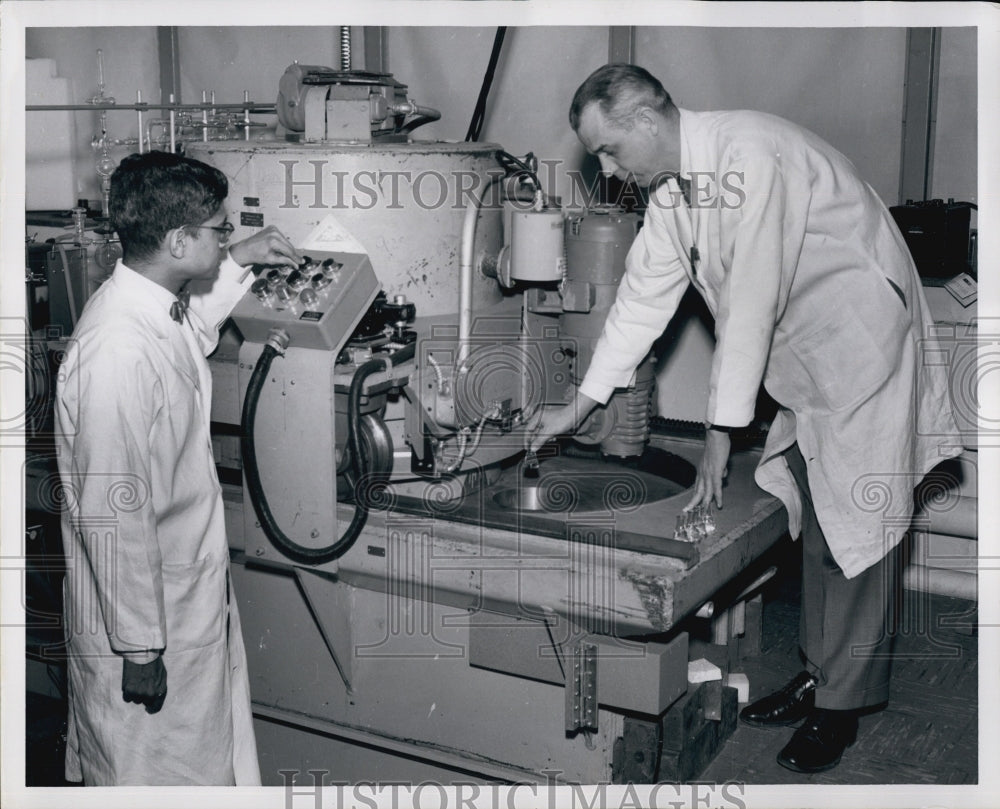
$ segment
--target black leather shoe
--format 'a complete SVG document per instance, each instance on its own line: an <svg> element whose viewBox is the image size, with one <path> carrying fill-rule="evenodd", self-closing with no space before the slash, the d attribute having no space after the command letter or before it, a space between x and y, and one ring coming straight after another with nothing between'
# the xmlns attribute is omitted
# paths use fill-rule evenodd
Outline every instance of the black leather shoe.
<svg viewBox="0 0 1000 809"><path fill-rule="evenodd" d="M787 684L784 688L745 707L740 714L741 720L748 724L756 726L784 726L794 724L805 717L814 707L817 679L804 670Z"/></svg>
<svg viewBox="0 0 1000 809"><path fill-rule="evenodd" d="M858 720L856 712L815 709L778 755L777 762L787 769L802 773L816 773L831 769L839 763L845 749L856 741Z"/></svg>

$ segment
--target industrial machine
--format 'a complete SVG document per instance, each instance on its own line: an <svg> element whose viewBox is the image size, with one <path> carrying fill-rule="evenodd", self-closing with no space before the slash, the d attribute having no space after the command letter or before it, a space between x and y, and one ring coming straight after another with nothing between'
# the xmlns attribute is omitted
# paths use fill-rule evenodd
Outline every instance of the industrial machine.
<svg viewBox="0 0 1000 809"><path fill-rule="evenodd" d="M692 777L661 770L661 761L684 741L665 718L688 690L689 620L727 606L721 594L745 590L746 569L781 536L781 507L753 486L754 453L734 454L725 511L683 513L701 441L650 436L654 360L639 367L634 383L593 414L574 439L545 448L536 464L524 455L533 420L543 408L561 405L582 377L624 269L624 257L641 223L637 215L609 207L565 213L545 194L528 158L513 157L496 144L420 142L410 135L436 112L412 103L392 76L292 65L281 80L274 139L190 142L187 153L221 168L228 178L235 240L275 224L309 257L297 270L263 267L213 358L215 445L224 484L235 588L243 621L264 783L311 783L317 769L326 780L468 780L594 782Z"/></svg>
<svg viewBox="0 0 1000 809"><path fill-rule="evenodd" d="M151 109L137 98L138 147L180 148L226 173L235 241L275 224L308 256L298 268L262 267L210 360L213 376L213 444L223 487L234 584L246 643L262 776L268 785L377 781L590 783L693 779L735 722L735 689L689 681L689 660L713 648L724 672L738 664L727 642L749 625L743 601L760 579L760 559L784 532L784 512L751 481L757 457L752 448L732 454L725 509L685 511L702 443L696 429L673 435L651 429L651 416L664 401L653 356L572 437L546 446L536 458L524 452L539 413L568 401L588 366L642 217L611 206L564 211L539 182L533 156L512 156L496 143L419 141L413 132L439 114L410 100L407 87L388 74L294 64L283 74L275 104L161 104L162 118L142 120ZM69 333L98 271L110 269L119 249L110 231L91 239L82 206L71 234L61 223L52 244L28 247L30 310ZM57 478L50 453L36 452L27 465L29 512L54 516L60 506L43 496ZM105 113L119 108L101 87L91 104L101 115L98 170L104 192L111 167ZM278 128L264 132L249 116L277 112ZM47 674L48 654L38 653L34 668Z"/></svg>

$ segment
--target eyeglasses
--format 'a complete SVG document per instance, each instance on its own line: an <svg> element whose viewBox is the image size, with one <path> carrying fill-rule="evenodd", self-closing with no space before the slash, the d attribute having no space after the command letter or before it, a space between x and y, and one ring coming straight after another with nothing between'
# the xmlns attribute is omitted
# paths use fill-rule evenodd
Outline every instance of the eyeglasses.
<svg viewBox="0 0 1000 809"><path fill-rule="evenodd" d="M228 242L236 227L231 222L225 222L219 226L189 225L184 227L196 229L207 229L215 231L219 236L220 243L224 244Z"/></svg>

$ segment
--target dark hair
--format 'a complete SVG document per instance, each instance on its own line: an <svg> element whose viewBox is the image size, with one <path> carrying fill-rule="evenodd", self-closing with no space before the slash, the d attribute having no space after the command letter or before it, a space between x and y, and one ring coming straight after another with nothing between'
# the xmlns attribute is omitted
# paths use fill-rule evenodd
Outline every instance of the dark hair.
<svg viewBox="0 0 1000 809"><path fill-rule="evenodd" d="M186 225L200 224L213 216L228 195L228 181L221 171L200 161L167 152L151 151L144 154L133 154L123 159L110 178L109 215L112 227L116 230L121 241L124 261L150 258L158 251L166 235L171 230Z"/></svg>
<svg viewBox="0 0 1000 809"><path fill-rule="evenodd" d="M580 85L573 98L569 113L569 120L573 130L577 130L582 112L591 103L598 103L601 111L611 123L622 128L631 129L631 119L636 109L642 106L648 106L664 114L673 106L672 99L658 79L644 69L634 64L606 64L595 71Z"/></svg>

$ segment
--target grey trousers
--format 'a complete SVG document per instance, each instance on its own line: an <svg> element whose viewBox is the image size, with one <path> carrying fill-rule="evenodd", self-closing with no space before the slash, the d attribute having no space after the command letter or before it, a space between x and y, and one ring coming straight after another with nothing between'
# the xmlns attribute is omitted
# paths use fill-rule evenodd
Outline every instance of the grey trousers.
<svg viewBox="0 0 1000 809"><path fill-rule="evenodd" d="M845 577L833 557L815 516L806 471L806 462L796 444L786 452L785 457L803 498L802 552L803 563L800 629L800 649L808 671L817 678L816 707L837 710L860 709L874 706L888 701L893 636L899 608L901 578L899 568L901 553L898 545L879 562L851 579Z"/></svg>

